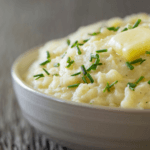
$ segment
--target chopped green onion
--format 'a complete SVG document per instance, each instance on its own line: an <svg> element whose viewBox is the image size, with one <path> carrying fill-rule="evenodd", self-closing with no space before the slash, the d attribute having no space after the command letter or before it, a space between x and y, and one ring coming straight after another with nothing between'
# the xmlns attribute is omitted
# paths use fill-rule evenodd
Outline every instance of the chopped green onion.
<svg viewBox="0 0 150 150"><path fill-rule="evenodd" d="M53 67L54 66L55 67L59 67L60 65L60 63L54 63Z"/></svg>
<svg viewBox="0 0 150 150"><path fill-rule="evenodd" d="M34 75L33 77L38 77L34 80L37 80L42 77L44 77L44 74L36 74L38 75Z"/></svg>
<svg viewBox="0 0 150 150"><path fill-rule="evenodd" d="M92 33L88 33L88 35L93 36L95 36L101 33L102 32L94 32Z"/></svg>
<svg viewBox="0 0 150 150"><path fill-rule="evenodd" d="M86 75L89 79L92 84L94 81L92 77L88 72Z"/></svg>
<svg viewBox="0 0 150 150"><path fill-rule="evenodd" d="M70 47L72 48L76 46L78 42L79 41L75 41L75 43Z"/></svg>
<svg viewBox="0 0 150 150"><path fill-rule="evenodd" d="M134 68L130 63L131 62L126 62L127 67L131 70L135 69Z"/></svg>
<svg viewBox="0 0 150 150"><path fill-rule="evenodd" d="M68 88L72 88L77 87L81 84L79 83L76 84L70 85L69 84Z"/></svg>
<svg viewBox="0 0 150 150"><path fill-rule="evenodd" d="M149 54L150 54L150 51L147 51L144 53Z"/></svg>
<svg viewBox="0 0 150 150"><path fill-rule="evenodd" d="M47 75L50 75L48 71L44 68L43 69Z"/></svg>
<svg viewBox="0 0 150 150"><path fill-rule="evenodd" d="M132 28L135 28L140 24L141 20L142 19L138 19L135 23Z"/></svg>
<svg viewBox="0 0 150 150"><path fill-rule="evenodd" d="M50 54L48 50L47 52L47 59L51 58L50 57Z"/></svg>
<svg viewBox="0 0 150 150"><path fill-rule="evenodd" d="M68 47L70 44L70 40L68 38L67 41Z"/></svg>
<svg viewBox="0 0 150 150"><path fill-rule="evenodd" d="M70 75L72 76L76 76L80 74L81 74L81 72L77 72L77 73Z"/></svg>
<svg viewBox="0 0 150 150"><path fill-rule="evenodd" d="M77 50L79 55L81 55L81 51L79 47L77 45Z"/></svg>
<svg viewBox="0 0 150 150"><path fill-rule="evenodd" d="M135 89L135 88L140 81L145 77L143 76L142 76L134 83L127 82L129 83L126 84L130 86L129 87L133 92Z"/></svg>
<svg viewBox="0 0 150 150"><path fill-rule="evenodd" d="M98 54L95 55L91 53L90 56L90 62L92 62L92 59L96 59L100 57L99 56Z"/></svg>
<svg viewBox="0 0 150 150"><path fill-rule="evenodd" d="M100 49L102 50L97 50L96 53L108 52L107 51L107 49Z"/></svg>
<svg viewBox="0 0 150 150"><path fill-rule="evenodd" d="M129 28L124 28L121 32L127 31L128 29Z"/></svg>
<svg viewBox="0 0 150 150"><path fill-rule="evenodd" d="M41 66L45 65L50 62L52 61L49 59L45 61L40 64Z"/></svg>
<svg viewBox="0 0 150 150"><path fill-rule="evenodd" d="M53 74L53 76L59 76L59 74Z"/></svg>
<svg viewBox="0 0 150 150"><path fill-rule="evenodd" d="M113 27L107 27L108 30L113 31L119 31L117 30L121 27L115 27L117 28Z"/></svg>
<svg viewBox="0 0 150 150"><path fill-rule="evenodd" d="M85 82L83 83L88 83L84 75L82 78L82 80Z"/></svg>
<svg viewBox="0 0 150 150"><path fill-rule="evenodd" d="M118 80L116 80L116 81L112 83L109 87L110 89L113 85L114 87L114 84L118 83Z"/></svg>
<svg viewBox="0 0 150 150"><path fill-rule="evenodd" d="M63 57L65 56L67 52L65 52L62 56L61 58L65 58Z"/></svg>
<svg viewBox="0 0 150 150"><path fill-rule="evenodd" d="M67 61L68 65L65 67L69 68L74 62L74 60L71 60L69 56L67 59Z"/></svg>
<svg viewBox="0 0 150 150"><path fill-rule="evenodd" d="M87 72L84 65L83 66L82 64L81 69L84 75L88 74L87 73Z"/></svg>
<svg viewBox="0 0 150 150"><path fill-rule="evenodd" d="M91 39L86 39L82 41L84 42L85 43Z"/></svg>
<svg viewBox="0 0 150 150"><path fill-rule="evenodd" d="M139 63L141 64L145 61L147 60L145 59L144 59Z"/></svg>
<svg viewBox="0 0 150 150"><path fill-rule="evenodd" d="M134 83L138 84L144 77L145 76L142 76Z"/></svg>
<svg viewBox="0 0 150 150"><path fill-rule="evenodd" d="M118 84L118 80L117 80L114 82L113 82L110 86L108 82L107 82L106 86L103 91L104 93L107 89L108 92L110 92L110 88L116 84L117 82Z"/></svg>
<svg viewBox="0 0 150 150"><path fill-rule="evenodd" d="M96 70L97 66L97 64L92 64L87 70L87 71Z"/></svg>
<svg viewBox="0 0 150 150"><path fill-rule="evenodd" d="M140 64L143 60L146 61L144 59L141 58L134 60L129 63L132 64L139 63L140 61Z"/></svg>
<svg viewBox="0 0 150 150"><path fill-rule="evenodd" d="M150 84L150 80L149 79L148 84Z"/></svg>
<svg viewBox="0 0 150 150"><path fill-rule="evenodd" d="M104 93L107 89L109 93L110 92L109 85L108 81L106 85L106 86L103 91Z"/></svg>

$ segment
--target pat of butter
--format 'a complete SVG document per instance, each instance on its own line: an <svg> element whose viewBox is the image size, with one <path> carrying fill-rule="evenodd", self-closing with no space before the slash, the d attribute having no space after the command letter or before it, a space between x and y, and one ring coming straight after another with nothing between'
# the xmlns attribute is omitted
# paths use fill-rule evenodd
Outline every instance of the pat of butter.
<svg viewBox="0 0 150 150"><path fill-rule="evenodd" d="M146 52L144 51L150 50L150 29L148 28L142 27L138 27L134 29L128 29L130 30L119 33L113 37L112 37L108 43L108 45L112 47L116 52L117 54L121 55L127 59L129 61L131 61L140 57L140 55L144 54Z"/></svg>

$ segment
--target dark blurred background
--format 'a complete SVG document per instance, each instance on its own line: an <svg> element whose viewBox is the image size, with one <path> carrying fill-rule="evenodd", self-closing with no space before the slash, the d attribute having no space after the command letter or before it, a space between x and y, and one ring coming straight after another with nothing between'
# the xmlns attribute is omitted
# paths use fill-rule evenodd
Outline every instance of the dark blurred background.
<svg viewBox="0 0 150 150"><path fill-rule="evenodd" d="M41 44L52 39L63 37L76 30L79 26L86 25L96 22L103 19L107 19L116 16L123 17L127 15L135 13L142 12L150 13L150 0L0 0L0 140L5 134L5 130L13 127L21 131L19 124L19 117L20 111L18 108L12 87L11 80L10 69L13 62L20 54L33 47Z"/></svg>

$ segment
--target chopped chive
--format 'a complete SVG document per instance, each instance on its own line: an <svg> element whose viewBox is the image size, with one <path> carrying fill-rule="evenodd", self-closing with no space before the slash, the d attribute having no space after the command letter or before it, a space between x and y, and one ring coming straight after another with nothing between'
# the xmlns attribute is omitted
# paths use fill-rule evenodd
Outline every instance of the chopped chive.
<svg viewBox="0 0 150 150"><path fill-rule="evenodd" d="M146 59L142 59L140 63L141 65L145 60L146 62Z"/></svg>
<svg viewBox="0 0 150 150"><path fill-rule="evenodd" d="M53 74L53 76L59 76L59 74Z"/></svg>
<svg viewBox="0 0 150 150"><path fill-rule="evenodd" d="M72 43L74 44L70 47L72 48L76 46L78 42L79 41L75 41L75 43Z"/></svg>
<svg viewBox="0 0 150 150"><path fill-rule="evenodd" d="M150 51L147 51L144 53L149 54L150 54Z"/></svg>
<svg viewBox="0 0 150 150"><path fill-rule="evenodd" d="M141 76L136 82L137 85L144 77L145 76Z"/></svg>
<svg viewBox="0 0 150 150"><path fill-rule="evenodd" d="M68 88L72 88L77 87L81 84L79 83L76 84L70 85L69 84Z"/></svg>
<svg viewBox="0 0 150 150"><path fill-rule="evenodd" d="M92 84L94 81L92 77L88 72L86 75L89 79Z"/></svg>
<svg viewBox="0 0 150 150"><path fill-rule="evenodd" d="M117 80L114 82L113 82L110 86L108 82L107 82L106 86L103 91L104 93L107 89L108 92L110 92L110 88L116 84L117 82L118 84L118 80Z"/></svg>
<svg viewBox="0 0 150 150"><path fill-rule="evenodd" d="M38 77L41 76L39 77L44 77L44 74L41 73L41 74L34 75L33 77Z"/></svg>
<svg viewBox="0 0 150 150"><path fill-rule="evenodd" d="M48 50L46 53L47 53L47 59L51 58L50 57L50 54Z"/></svg>
<svg viewBox="0 0 150 150"><path fill-rule="evenodd" d="M82 80L85 82L83 83L88 83L84 75L82 78Z"/></svg>
<svg viewBox="0 0 150 150"><path fill-rule="evenodd" d="M129 28L124 28L121 32L127 31L128 29Z"/></svg>
<svg viewBox="0 0 150 150"><path fill-rule="evenodd" d="M70 44L70 40L68 38L67 41L68 47Z"/></svg>
<svg viewBox="0 0 150 150"><path fill-rule="evenodd" d="M88 35L93 36L95 36L101 33L102 32L94 32L92 33L88 33Z"/></svg>
<svg viewBox="0 0 150 150"><path fill-rule="evenodd" d="M54 63L53 67L54 66L55 67L59 67L60 65L60 63Z"/></svg>
<svg viewBox="0 0 150 150"><path fill-rule="evenodd" d="M135 28L140 24L141 20L142 19L138 19L135 23L132 28Z"/></svg>
<svg viewBox="0 0 150 150"><path fill-rule="evenodd" d="M117 30L121 27L115 27L117 28L113 27L107 27L108 30L113 31L119 31Z"/></svg>
<svg viewBox="0 0 150 150"><path fill-rule="evenodd" d="M43 69L47 75L50 75L48 71L44 68Z"/></svg>
<svg viewBox="0 0 150 150"><path fill-rule="evenodd" d="M129 63L132 64L138 63L144 60L141 58L134 60Z"/></svg>
<svg viewBox="0 0 150 150"><path fill-rule="evenodd" d="M150 80L149 79L148 84L150 84Z"/></svg>
<svg viewBox="0 0 150 150"><path fill-rule="evenodd" d="M44 77L44 74L36 74L38 75L34 75L33 77L38 77L34 80L37 80L42 77Z"/></svg>
<svg viewBox="0 0 150 150"><path fill-rule="evenodd" d="M96 53L108 52L107 51L107 49L100 49L102 50L97 50Z"/></svg>
<svg viewBox="0 0 150 150"><path fill-rule="evenodd" d="M135 69L134 68L130 63L131 62L126 62L127 67L131 70Z"/></svg>
<svg viewBox="0 0 150 150"><path fill-rule="evenodd" d="M84 65L83 66L82 64L81 69L84 75L88 74L87 73L87 72Z"/></svg>
<svg viewBox="0 0 150 150"><path fill-rule="evenodd" d="M87 71L96 70L97 66L97 64L92 64L87 70Z"/></svg>
<svg viewBox="0 0 150 150"><path fill-rule="evenodd" d="M129 87L133 92L135 89L135 88L140 81L145 77L143 76L142 76L134 83L127 82L129 83L126 84L130 86Z"/></svg>
<svg viewBox="0 0 150 150"><path fill-rule="evenodd" d="M106 86L103 91L104 93L107 89L109 93L110 92L109 85L108 81L106 85Z"/></svg>
<svg viewBox="0 0 150 150"><path fill-rule="evenodd" d="M68 57L67 60L68 65L65 67L69 68L74 62L75 61L70 59L72 58Z"/></svg>
<svg viewBox="0 0 150 150"><path fill-rule="evenodd" d="M83 46L85 44L79 43L76 44L79 46Z"/></svg>
<svg viewBox="0 0 150 150"><path fill-rule="evenodd" d="M81 72L77 72L77 73L70 75L72 76L76 76L80 74L81 74Z"/></svg>
<svg viewBox="0 0 150 150"><path fill-rule="evenodd" d="M79 47L77 46L76 45L79 56L80 54L81 56L81 51Z"/></svg>
<svg viewBox="0 0 150 150"><path fill-rule="evenodd" d="M82 41L84 42L85 43L91 39L86 39Z"/></svg>
<svg viewBox="0 0 150 150"><path fill-rule="evenodd" d="M61 58L65 58L63 57L65 56L67 52L65 52L62 56Z"/></svg>
<svg viewBox="0 0 150 150"><path fill-rule="evenodd" d="M99 58L99 55L95 55L91 53L90 56L90 62L92 62L93 57L95 59Z"/></svg>
<svg viewBox="0 0 150 150"><path fill-rule="evenodd" d="M40 64L41 66L45 65L50 62L52 61L49 59L45 61Z"/></svg>

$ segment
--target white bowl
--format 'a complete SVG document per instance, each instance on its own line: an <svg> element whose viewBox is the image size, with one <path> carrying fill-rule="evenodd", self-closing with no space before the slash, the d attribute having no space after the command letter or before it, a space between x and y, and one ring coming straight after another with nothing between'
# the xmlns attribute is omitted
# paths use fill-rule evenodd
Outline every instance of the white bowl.
<svg viewBox="0 0 150 150"><path fill-rule="evenodd" d="M47 95L35 90L24 82L22 78L31 64L36 58L38 54L38 47L27 52L19 57L14 63L12 67L12 76L14 89L20 106L23 113L25 117L29 122L33 126L38 130L45 134L49 135L53 139L58 140L66 146L75 150L77 149L80 150L93 150L101 148L107 150L129 150L146 149L150 150L150 110L123 109L119 108L114 108L98 106L93 106L86 104L77 103L63 100Z"/></svg>

